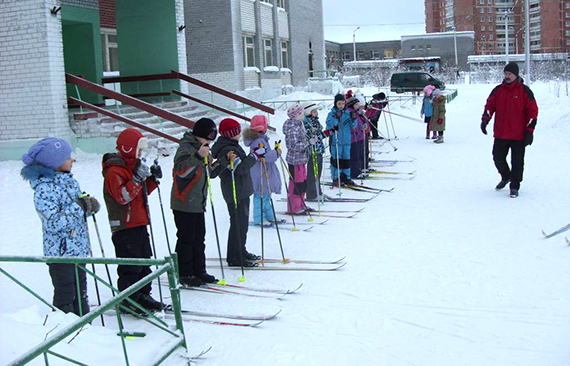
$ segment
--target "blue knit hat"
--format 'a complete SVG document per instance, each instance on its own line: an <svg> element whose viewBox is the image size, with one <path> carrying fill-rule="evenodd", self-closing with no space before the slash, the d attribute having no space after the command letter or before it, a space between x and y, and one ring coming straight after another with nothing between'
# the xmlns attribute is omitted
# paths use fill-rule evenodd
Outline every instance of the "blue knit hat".
<svg viewBox="0 0 570 366"><path fill-rule="evenodd" d="M55 170L61 166L71 155L72 149L69 143L63 139L53 137L49 137L39 141L30 148L27 153L22 154L22 160L26 165L39 164L52 169Z"/></svg>

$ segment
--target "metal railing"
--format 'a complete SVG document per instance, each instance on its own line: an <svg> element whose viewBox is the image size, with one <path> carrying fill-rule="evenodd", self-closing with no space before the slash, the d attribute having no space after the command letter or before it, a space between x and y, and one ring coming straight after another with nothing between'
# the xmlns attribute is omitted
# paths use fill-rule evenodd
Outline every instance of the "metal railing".
<svg viewBox="0 0 570 366"><path fill-rule="evenodd" d="M175 253L171 256L161 259L82 258L18 256L0 256L0 263L65 263L75 265L76 280L78 284L78 272L80 268L95 279L96 283L102 284L111 290L114 296L78 319L51 336L11 362L10 366L24 365L43 355L45 364L49 366L48 355L56 357L78 365L86 365L86 364L57 353L51 350L56 345L109 310L114 308L116 315L123 350L125 365L130 366L125 338L133 335L124 330L120 309L148 322L157 328L169 334L178 340L162 353L157 355L157 361L152 365L159 365L179 348L187 349L180 306L180 292L177 280L177 257ZM175 331L169 329L169 324L154 315L133 300L128 297L164 274L167 274L175 322ZM85 264L102 264L106 266L110 264L121 265L139 265L158 266L153 272L121 292L91 271L84 267ZM10 279L53 310L58 310L38 294L0 266L0 272ZM122 301L127 301L146 315L142 316L122 305ZM79 288L78 289L78 299L80 299Z"/></svg>

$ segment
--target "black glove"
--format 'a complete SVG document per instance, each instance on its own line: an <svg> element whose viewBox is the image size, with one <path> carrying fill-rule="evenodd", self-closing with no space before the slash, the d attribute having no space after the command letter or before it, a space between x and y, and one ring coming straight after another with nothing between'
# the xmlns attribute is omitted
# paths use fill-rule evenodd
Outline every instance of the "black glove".
<svg viewBox="0 0 570 366"><path fill-rule="evenodd" d="M84 212L96 214L100 209L100 204L95 198L88 195L84 195L79 198L77 202L82 208Z"/></svg>
<svg viewBox="0 0 570 366"><path fill-rule="evenodd" d="M532 145L533 141L533 131L526 130L528 131L525 132L524 141L524 145L527 146Z"/></svg>
<svg viewBox="0 0 570 366"><path fill-rule="evenodd" d="M156 181L164 176L163 175L162 170L160 165L156 162L150 167L150 171L152 178Z"/></svg>
<svg viewBox="0 0 570 366"><path fill-rule="evenodd" d="M487 135L487 131L486 129L489 122L490 121L482 117L481 124L481 130L483 134Z"/></svg>
<svg viewBox="0 0 570 366"><path fill-rule="evenodd" d="M135 170L133 178L134 183L141 185L151 174L149 167L143 162L141 160L140 164L136 170Z"/></svg>
<svg viewBox="0 0 570 366"><path fill-rule="evenodd" d="M337 125L339 124L335 125L329 130L334 131L338 131L339 129L339 125Z"/></svg>

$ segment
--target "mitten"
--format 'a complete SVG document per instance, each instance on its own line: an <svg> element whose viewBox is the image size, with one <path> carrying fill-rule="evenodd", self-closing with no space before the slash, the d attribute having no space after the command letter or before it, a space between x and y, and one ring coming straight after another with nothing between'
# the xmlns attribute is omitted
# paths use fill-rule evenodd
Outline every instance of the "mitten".
<svg viewBox="0 0 570 366"><path fill-rule="evenodd" d="M133 182L140 185L144 181L150 176L151 176L151 173L149 168L145 163L141 161L140 164L136 170L135 170L133 178Z"/></svg>
<svg viewBox="0 0 570 366"><path fill-rule="evenodd" d="M93 213L94 214L98 212L99 212L101 206L97 199L94 197L90 196L88 197L90 202L91 208L89 212Z"/></svg>
<svg viewBox="0 0 570 366"><path fill-rule="evenodd" d="M437 124L442 124L443 123L443 119L441 118L440 117L437 121Z"/></svg>
<svg viewBox="0 0 570 366"><path fill-rule="evenodd" d="M363 124L362 124L360 128L361 130L361 131L365 132L367 128L367 124L365 123Z"/></svg>
<svg viewBox="0 0 570 366"><path fill-rule="evenodd" d="M483 117L481 123L481 130L483 134L487 135L487 133L486 128L489 122L485 117Z"/></svg>
<svg viewBox="0 0 570 366"><path fill-rule="evenodd" d="M531 131L527 130L526 132L525 130L524 142L525 146L527 146L532 145L533 141L533 131Z"/></svg>
<svg viewBox="0 0 570 366"><path fill-rule="evenodd" d="M159 166L157 162L150 167L150 172L152 177L155 181L162 178L163 176L162 170L160 164Z"/></svg>
<svg viewBox="0 0 570 366"><path fill-rule="evenodd" d="M82 195L77 201L78 204L80 205L84 212L85 212L87 213L92 211L91 201L90 197L86 195Z"/></svg>

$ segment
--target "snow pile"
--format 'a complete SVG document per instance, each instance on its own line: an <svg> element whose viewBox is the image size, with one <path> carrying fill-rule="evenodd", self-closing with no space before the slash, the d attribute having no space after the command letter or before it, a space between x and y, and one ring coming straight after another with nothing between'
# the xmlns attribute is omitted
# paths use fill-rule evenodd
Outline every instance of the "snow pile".
<svg viewBox="0 0 570 366"><path fill-rule="evenodd" d="M570 301L568 267L569 250L562 235L544 240L540 230L552 231L570 222L567 209L570 205L565 164L570 154L570 98L551 94L546 83L532 85L540 109L534 143L526 151L525 176L518 199L510 199L507 192L493 190L499 180L491 156L493 138L482 134L479 127L483 104L494 85L458 85L459 97L448 104L445 143L438 145L425 138L425 126L420 119L420 103L393 102L389 111L415 118L417 122L384 113L379 123L381 133L399 138L383 146L375 141L372 148L375 160L398 160L397 165L377 168L390 172L415 173L414 180L388 179L411 176L402 174L377 175L385 180L364 181L369 186L395 189L364 204L324 203L323 210L364 210L351 219L333 219L306 232L280 231L286 257L325 260L347 256L347 265L337 272L246 272L246 285L265 287L292 287L304 284L299 293L286 296L282 301L182 291L183 308L231 313L271 313L282 308L280 316L255 328L226 327L184 322L190 355L213 346L199 365L364 365L569 366L570 354L567 344L570 326ZM52 312L4 276L0 276L0 364L5 364L43 340L46 334L58 324L65 325L75 317ZM41 255L41 227L32 203L32 190L19 176L20 162L0 162L0 255ZM107 317L107 329L97 320L83 330L70 344L64 342L54 350L90 365L123 364L115 318ZM126 341L132 364L147 365L155 361L152 355L166 347L169 338L146 323L128 319L127 330L147 331L147 338ZM102 199L101 155L78 154L73 171L83 190ZM45 264L0 264L6 270L50 301L53 292ZM219 181L212 182L221 245L224 255L229 221L226 205L221 196ZM152 194L150 204L158 257L168 256L157 194ZM161 185L171 246L175 241L176 230L167 197L173 180L166 173ZM276 231L268 228L264 232L264 254L271 259L281 257ZM104 248L109 257L114 251L104 206L98 217ZM210 208L206 214L207 231L206 248L208 258L218 255ZM248 236L247 250L261 255L261 231L251 226ZM283 140L280 130L287 113L280 110L271 119L278 132L270 134L272 141ZM323 96L313 93L297 93L273 99L281 103ZM284 194L273 197L278 212L285 210ZM236 284L240 271L226 270L227 282ZM172 156L160 159L165 173L172 168ZM183 365L183 361L178 355L168 359L166 365ZM90 302L96 303L93 282L89 281ZM347 191L342 197L363 197L369 195ZM208 271L220 277L221 273L213 261ZM325 193L333 197L337 191L324 188ZM65 364L51 357L50 364ZM331 180L327 167L323 180ZM360 89L366 96L374 89ZM323 124L327 110L320 111ZM152 295L159 297L156 284ZM306 223L308 219L300 217L296 221ZM92 229L92 243L98 242ZM95 256L101 252L95 243ZM102 291L103 300L111 295Z"/></svg>
<svg viewBox="0 0 570 366"><path fill-rule="evenodd" d="M308 79L308 91L321 94L327 95L329 96L334 95L341 91L343 87L339 80L336 78L329 78L325 79Z"/></svg>

